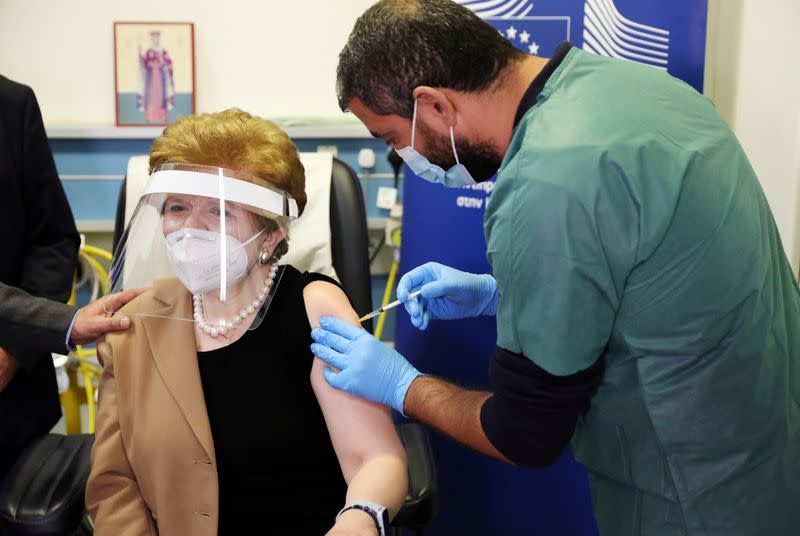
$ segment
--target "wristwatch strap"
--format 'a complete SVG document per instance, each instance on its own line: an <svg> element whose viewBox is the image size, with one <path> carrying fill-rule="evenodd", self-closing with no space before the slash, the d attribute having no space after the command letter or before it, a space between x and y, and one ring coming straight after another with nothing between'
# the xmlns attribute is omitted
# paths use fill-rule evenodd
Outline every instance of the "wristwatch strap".
<svg viewBox="0 0 800 536"><path fill-rule="evenodd" d="M344 512L353 509L357 509L365 512L372 518L378 530L379 536L386 536L389 524L388 519L388 510L383 506L375 503L356 502L350 503L340 510L336 517L337 520Z"/></svg>

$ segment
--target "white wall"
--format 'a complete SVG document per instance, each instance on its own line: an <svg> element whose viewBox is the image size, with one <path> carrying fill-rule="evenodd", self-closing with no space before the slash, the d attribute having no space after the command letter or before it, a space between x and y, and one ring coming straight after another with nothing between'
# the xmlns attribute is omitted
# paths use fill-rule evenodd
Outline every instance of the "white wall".
<svg viewBox="0 0 800 536"><path fill-rule="evenodd" d="M335 69L338 55L358 15L372 4L373 0L228 0L224 2L204 2L196 0L70 0L0 0L0 74L32 86L36 92L48 127L83 126L113 126L115 116L114 97L113 21L170 21L195 23L197 112L214 111L233 106L267 117L315 117L342 118L335 97Z"/></svg>
<svg viewBox="0 0 800 536"><path fill-rule="evenodd" d="M336 103L334 86L336 60L356 17L373 2L369 0L233 0L211 3L188 0L71 0L0 0L0 73L35 87L48 127L114 125L113 21L154 20L195 22L197 111L215 111L234 105L267 117L311 117L342 118ZM785 247L795 270L800 262L800 58L800 40L794 38L800 27L800 0L710 0L706 91L733 127L758 174L774 212Z"/></svg>
<svg viewBox="0 0 800 536"><path fill-rule="evenodd" d="M789 259L797 274L800 257L800 41L796 38L800 28L800 0L710 0L709 31L706 77L706 94L714 101L737 135L759 177L774 214Z"/></svg>

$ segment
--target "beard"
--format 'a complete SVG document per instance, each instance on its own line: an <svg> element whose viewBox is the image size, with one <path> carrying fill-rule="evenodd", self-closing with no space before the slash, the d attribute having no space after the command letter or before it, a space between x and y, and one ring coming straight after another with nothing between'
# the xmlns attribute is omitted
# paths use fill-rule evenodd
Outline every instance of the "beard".
<svg viewBox="0 0 800 536"><path fill-rule="evenodd" d="M477 182L483 182L492 178L498 170L502 162L502 156L487 142L482 140L472 141L464 139L460 140L456 139L456 148L460 162ZM426 141L425 155L430 162L446 170L456 165L456 161L449 136L439 137L434 131L417 122L417 128L423 135Z"/></svg>

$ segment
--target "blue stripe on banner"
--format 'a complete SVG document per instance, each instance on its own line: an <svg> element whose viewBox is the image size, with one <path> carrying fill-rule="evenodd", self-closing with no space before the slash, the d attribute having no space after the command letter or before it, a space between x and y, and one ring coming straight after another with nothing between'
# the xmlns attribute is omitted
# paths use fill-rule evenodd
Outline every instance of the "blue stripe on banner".
<svg viewBox="0 0 800 536"><path fill-rule="evenodd" d="M575 46L596 54L632 61L667 71L701 91L703 87L707 10L707 0L499 0L495 1L473 0L455 0L470 9L493 26L510 42L527 53L549 58L559 40L568 39Z"/></svg>

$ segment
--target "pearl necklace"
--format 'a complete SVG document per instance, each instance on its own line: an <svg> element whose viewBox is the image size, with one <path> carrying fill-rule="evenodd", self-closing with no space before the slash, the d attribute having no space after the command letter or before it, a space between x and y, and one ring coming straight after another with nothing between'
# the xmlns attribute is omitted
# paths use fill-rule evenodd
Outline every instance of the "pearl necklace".
<svg viewBox="0 0 800 536"><path fill-rule="evenodd" d="M203 309L202 296L197 294L193 294L194 314L194 319L200 330L212 337L223 335L228 331L241 324L243 320L258 311L264 303L269 294L277 273L278 267L273 265L270 270L267 278L261 291L255 299L242 309L230 320L220 320L215 323L209 322L205 317Z"/></svg>

